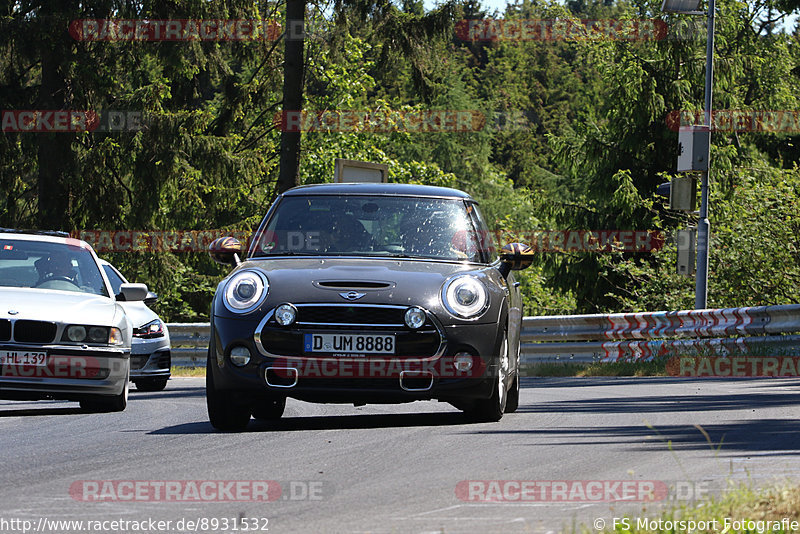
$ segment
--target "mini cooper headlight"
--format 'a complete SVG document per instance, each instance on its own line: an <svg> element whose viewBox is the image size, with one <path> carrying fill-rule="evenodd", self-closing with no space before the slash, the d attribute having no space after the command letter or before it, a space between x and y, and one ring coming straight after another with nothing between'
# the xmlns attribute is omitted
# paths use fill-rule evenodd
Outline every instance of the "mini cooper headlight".
<svg viewBox="0 0 800 534"><path fill-rule="evenodd" d="M409 328L416 329L422 327L425 323L427 318L425 312L420 308L416 306L412 306L406 310L404 319L406 324Z"/></svg>
<svg viewBox="0 0 800 534"><path fill-rule="evenodd" d="M275 318L278 323L283 326L288 326L294 323L296 319L297 313L297 309L293 305L288 303L280 304L276 309L275 314Z"/></svg>
<svg viewBox="0 0 800 534"><path fill-rule="evenodd" d="M466 319L476 318L485 311L488 303L488 294L486 288L476 277L469 275L462 275L454 278L445 283L442 292L442 298L445 308L452 314L458 317Z"/></svg>
<svg viewBox="0 0 800 534"><path fill-rule="evenodd" d="M247 270L236 273L227 283L224 294L224 303L229 310L238 313L246 313L252 311L262 302L268 291L268 282L265 276L258 272Z"/></svg>

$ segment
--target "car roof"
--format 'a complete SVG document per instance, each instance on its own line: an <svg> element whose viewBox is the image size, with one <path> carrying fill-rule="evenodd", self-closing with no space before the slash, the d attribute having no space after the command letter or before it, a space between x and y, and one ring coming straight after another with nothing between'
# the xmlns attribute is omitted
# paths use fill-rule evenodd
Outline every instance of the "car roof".
<svg viewBox="0 0 800 534"><path fill-rule="evenodd" d="M19 230L7 228L0 228L0 239L38 242L42 242L66 244L73 246L79 246L83 248L91 249L90 245L84 241L72 237L65 232L26 230Z"/></svg>
<svg viewBox="0 0 800 534"><path fill-rule="evenodd" d="M469 200L473 200L469 194L452 188L425 185L388 183L327 183L298 186L283 193L284 196L323 195L375 195L429 197L434 198L449 198Z"/></svg>

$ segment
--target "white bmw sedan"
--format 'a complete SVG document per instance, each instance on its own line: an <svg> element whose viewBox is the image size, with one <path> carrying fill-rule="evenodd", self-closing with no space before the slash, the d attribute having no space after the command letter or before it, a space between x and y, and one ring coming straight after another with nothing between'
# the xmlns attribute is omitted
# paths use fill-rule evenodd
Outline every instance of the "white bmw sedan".
<svg viewBox="0 0 800 534"><path fill-rule="evenodd" d="M61 399L80 402L81 408L88 411L123 411L127 405L132 329L132 324L120 301L143 301L148 291L145 284L123 284L115 295L90 245L60 232L34 232L0 229L0 398L15 400Z"/></svg>

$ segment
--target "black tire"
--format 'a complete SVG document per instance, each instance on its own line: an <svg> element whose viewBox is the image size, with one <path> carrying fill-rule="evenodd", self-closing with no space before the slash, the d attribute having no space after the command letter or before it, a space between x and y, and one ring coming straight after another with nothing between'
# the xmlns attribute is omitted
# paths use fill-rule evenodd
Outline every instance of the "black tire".
<svg viewBox="0 0 800 534"><path fill-rule="evenodd" d="M168 378L157 378L155 379L140 379L134 381L137 391L152 392L160 391L164 390L167 384Z"/></svg>
<svg viewBox="0 0 800 534"><path fill-rule="evenodd" d="M480 399L473 402L465 411L465 415L470 422L494 422L499 421L502 417L506 407L508 398L506 387L506 378L508 370L508 342L507 335L504 333L500 351L500 362L498 366L496 379L495 379L491 397L487 399Z"/></svg>
<svg viewBox="0 0 800 534"><path fill-rule="evenodd" d="M214 377L213 365L210 352L206 372L206 395L209 420L213 427L219 430L237 432L245 429L251 417L250 406L237 400L231 391L219 390L214 386Z"/></svg>
<svg viewBox="0 0 800 534"><path fill-rule="evenodd" d="M519 377L519 370L515 374L514 379L511 386L508 391L506 405L505 409L505 413L514 413L518 409L519 403L520 388Z"/></svg>
<svg viewBox="0 0 800 534"><path fill-rule="evenodd" d="M505 410L505 413L513 413L517 410L519 405L520 385L520 376L519 361L521 345L521 341L518 341L515 353L508 358L513 357L515 362L516 362L514 374L514 379L508 392Z"/></svg>
<svg viewBox="0 0 800 534"><path fill-rule="evenodd" d="M105 397L96 397L80 401L80 407L84 412L97 413L120 412L125 410L127 406L128 395L129 391L129 382L126 378L122 393L117 395Z"/></svg>
<svg viewBox="0 0 800 534"><path fill-rule="evenodd" d="M284 412L286 403L286 397L264 397L252 404L251 409L253 417L258 420L267 421L280 419Z"/></svg>

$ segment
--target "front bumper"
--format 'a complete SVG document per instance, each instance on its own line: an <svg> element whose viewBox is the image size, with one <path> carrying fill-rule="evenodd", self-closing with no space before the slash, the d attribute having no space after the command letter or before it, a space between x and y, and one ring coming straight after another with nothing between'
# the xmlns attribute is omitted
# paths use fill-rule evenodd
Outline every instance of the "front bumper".
<svg viewBox="0 0 800 534"><path fill-rule="evenodd" d="M147 339L133 337L131 351L130 379L133 380L141 378L170 378L171 360L170 343L169 338L163 337Z"/></svg>
<svg viewBox="0 0 800 534"><path fill-rule="evenodd" d="M0 350L20 353L47 351L47 364L42 366L5 364L0 367L0 399L23 400L53 399L68 400L81 400L102 395L119 395L128 382L130 362L130 353L128 349L105 347L82 347L59 345L36 346L12 344L0 344Z"/></svg>
<svg viewBox="0 0 800 534"><path fill-rule="evenodd" d="M251 320L214 317L211 342L211 363L209 371L214 373L215 388L239 392L243 399L259 393L287 396L311 402L353 403L396 403L436 399L447 402L490 397L497 377L502 332L495 323L444 326L436 322L443 341L436 354L418 358L398 358L371 356L367 359L353 358L311 357L303 352L272 354L264 350L264 344L254 336L260 325ZM458 352L470 352L476 359L471 372L454 372L451 359ZM247 346L251 355L250 363L240 367L230 361L230 350L238 346Z"/></svg>

